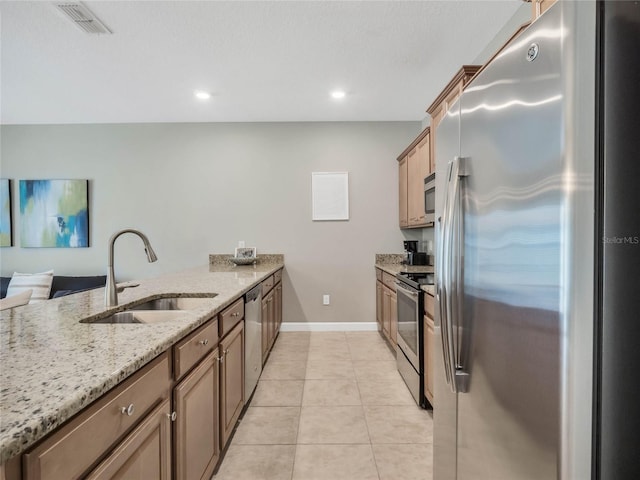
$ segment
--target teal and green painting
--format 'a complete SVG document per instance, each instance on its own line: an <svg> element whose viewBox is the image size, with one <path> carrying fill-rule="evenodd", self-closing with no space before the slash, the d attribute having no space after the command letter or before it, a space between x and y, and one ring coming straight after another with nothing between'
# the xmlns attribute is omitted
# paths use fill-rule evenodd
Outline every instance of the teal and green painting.
<svg viewBox="0 0 640 480"><path fill-rule="evenodd" d="M9 179L0 179L0 247L12 246L12 233L11 210L11 196L10 183Z"/></svg>
<svg viewBox="0 0 640 480"><path fill-rule="evenodd" d="M22 247L53 247L66 248L89 247L88 237L89 233L88 216L88 180L20 180L19 190L20 202L20 242Z"/></svg>

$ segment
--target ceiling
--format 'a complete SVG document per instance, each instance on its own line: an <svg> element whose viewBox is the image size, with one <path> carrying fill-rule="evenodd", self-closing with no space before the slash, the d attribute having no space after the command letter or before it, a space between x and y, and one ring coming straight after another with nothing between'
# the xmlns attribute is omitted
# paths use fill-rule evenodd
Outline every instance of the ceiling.
<svg viewBox="0 0 640 480"><path fill-rule="evenodd" d="M424 119L426 108L462 64L471 63L522 4L521 0L425 1L92 1L83 2L114 34L91 36L77 27L49 1L4 1L0 1L1 27L1 87L0 121L4 124L55 124L80 123L303 121L416 121ZM205 90L213 95L207 102L194 98L194 90ZM344 89L346 97L338 101L328 95L335 89Z"/></svg>

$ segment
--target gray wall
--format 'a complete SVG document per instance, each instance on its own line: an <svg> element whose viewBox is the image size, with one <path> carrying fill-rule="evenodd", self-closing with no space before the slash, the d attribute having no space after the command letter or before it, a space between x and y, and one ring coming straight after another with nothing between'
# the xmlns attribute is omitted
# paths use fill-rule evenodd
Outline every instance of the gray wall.
<svg viewBox="0 0 640 480"><path fill-rule="evenodd" d="M138 238L123 236L116 243L116 274L119 280L141 278L205 264L209 253L230 253L240 240L264 253L284 253L286 263L284 321L375 321L375 300L374 253L401 252L404 235L420 235L420 231L403 234L398 228L397 169L395 158L420 131L420 122L377 122L371 123L153 124L117 125L1 126L0 175L14 180L14 219L15 247L0 250L1 273L6 276L15 271L34 272L53 268L57 274L93 274L105 272L108 238L114 231L126 227L139 228L149 236L160 261L148 265ZM83 178L90 179L90 247L85 249L20 249L18 191L17 179ZM312 171L348 171L350 175L350 220L345 222L311 222L311 175ZM331 294L331 306L320 305L324 293Z"/></svg>

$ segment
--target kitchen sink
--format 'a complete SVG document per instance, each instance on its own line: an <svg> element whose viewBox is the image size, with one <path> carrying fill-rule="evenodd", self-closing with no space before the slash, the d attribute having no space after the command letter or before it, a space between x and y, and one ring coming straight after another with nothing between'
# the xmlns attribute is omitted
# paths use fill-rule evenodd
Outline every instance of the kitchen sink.
<svg viewBox="0 0 640 480"><path fill-rule="evenodd" d="M171 321L182 315L182 311L175 310L171 311L161 310L156 310L154 311L128 311L120 312L104 317L93 317L81 320L80 323L103 324L151 324Z"/></svg>
<svg viewBox="0 0 640 480"><path fill-rule="evenodd" d="M169 295L149 300L144 300L140 303L125 307L124 311L110 314L111 315L100 314L80 320L80 323L97 324L151 324L171 321L183 315L183 311L196 309L211 302L211 300L218 294L212 293L185 296Z"/></svg>
<svg viewBox="0 0 640 480"><path fill-rule="evenodd" d="M205 297L201 296L196 297L194 296L171 296L153 299L127 308L126 311L155 310L161 310L165 311L178 310L189 310L199 308L200 306L208 304L217 294L209 294Z"/></svg>

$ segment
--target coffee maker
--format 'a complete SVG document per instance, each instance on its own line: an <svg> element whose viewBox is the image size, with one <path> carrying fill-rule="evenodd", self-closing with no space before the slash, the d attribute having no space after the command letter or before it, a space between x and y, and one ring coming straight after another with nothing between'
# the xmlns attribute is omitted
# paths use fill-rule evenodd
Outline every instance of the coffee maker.
<svg viewBox="0 0 640 480"><path fill-rule="evenodd" d="M403 263L407 265L428 265L428 257L426 252L418 252L418 241L412 240L410 241L404 241L404 259Z"/></svg>

